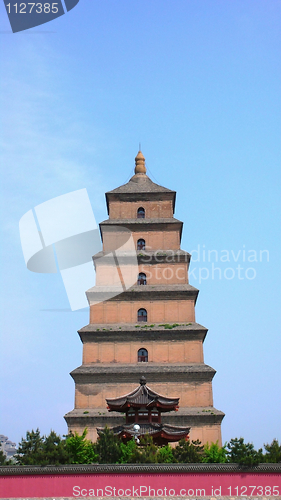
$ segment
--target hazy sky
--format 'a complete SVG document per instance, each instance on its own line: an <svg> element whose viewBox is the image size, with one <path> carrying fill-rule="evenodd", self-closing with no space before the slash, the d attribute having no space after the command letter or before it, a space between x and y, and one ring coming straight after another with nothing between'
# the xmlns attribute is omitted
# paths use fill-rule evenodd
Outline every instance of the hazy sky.
<svg viewBox="0 0 281 500"><path fill-rule="evenodd" d="M72 11L53 22L13 35L3 6L0 2L1 75L2 209L1 261L2 275L1 300L1 413L0 432L16 442L29 430L39 427L43 434L53 429L62 435L68 430L62 416L74 406L74 384L68 373L81 364L82 346L76 331L88 323L88 310L71 312L60 275L35 274L26 269L19 238L18 221L28 210L54 197L84 188L88 190L96 220L100 222L107 217L104 193L126 182L133 173L134 161L140 141L151 179L177 192L176 217L184 222L182 248L194 254L190 283L200 289L197 305L197 322L210 329L204 345L205 362L217 370L213 383L215 407L227 413L222 425L223 441L242 436L258 447L276 437L280 440L280 297L280 35L281 3L275 0L179 0L105 1L81 0Z"/></svg>

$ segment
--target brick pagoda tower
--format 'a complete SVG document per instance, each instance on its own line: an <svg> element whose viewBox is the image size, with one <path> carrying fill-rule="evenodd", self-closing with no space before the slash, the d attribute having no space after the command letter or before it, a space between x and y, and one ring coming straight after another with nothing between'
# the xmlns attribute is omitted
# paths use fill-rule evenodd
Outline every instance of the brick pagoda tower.
<svg viewBox="0 0 281 500"><path fill-rule="evenodd" d="M88 427L88 437L94 441L97 436L97 428L107 425L111 427L124 424L124 418L117 412L108 412L106 402L107 398L117 398L134 390L141 376L145 376L148 385L156 392L168 397L179 398L179 409L177 413L163 414L162 422L171 425L190 427L190 440L199 438L202 443L218 441L221 446L221 424L224 414L213 407L212 383L216 371L204 363L203 344L208 329L195 322L195 304L199 291L189 284L188 277L190 254L180 249L181 236L183 223L173 217L176 192L153 183L146 174L145 159L140 151L136 158L135 174L128 183L105 194L110 218L100 224L104 250L93 257L96 273L96 285L87 292L90 309L90 324L78 331L83 345L83 364L71 373L75 383L75 409L64 416L70 430L81 433Z"/></svg>

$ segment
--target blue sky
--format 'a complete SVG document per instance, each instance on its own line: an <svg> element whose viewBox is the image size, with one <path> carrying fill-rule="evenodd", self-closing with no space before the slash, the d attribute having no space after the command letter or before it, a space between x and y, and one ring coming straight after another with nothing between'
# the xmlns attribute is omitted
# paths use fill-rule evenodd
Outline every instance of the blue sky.
<svg viewBox="0 0 281 500"><path fill-rule="evenodd" d="M132 174L140 141L151 180L177 191L176 217L184 221L182 248L188 251L201 249L200 261L192 263L191 284L200 289L197 305L197 322L210 329L205 344L205 362L217 370L213 385L215 406L226 413L223 425L223 441L242 436L258 447L276 437L280 440L280 108L280 1L159 0L95 2L91 0L81 0L72 11L52 22L24 32L12 34L3 4L0 4L2 156L1 278L1 433L18 442L28 429L39 427L43 434L53 429L60 434L67 432L63 415L74 407L74 384L68 373L81 364L82 346L76 331L88 323L88 311L75 312L49 311L45 309L65 309L69 307L60 275L34 274L26 269L20 244L18 223L23 214L40 203L75 190L87 188L97 222L107 218L104 193L126 182ZM219 262L203 262L203 249L217 251ZM222 278L212 277L212 264L221 268ZM223 250L232 251L229 262L220 262ZM225 278L225 268L235 269L233 279ZM249 249L257 252L257 261L249 262ZM259 250L268 250L260 263ZM238 278L237 265L243 267Z"/></svg>

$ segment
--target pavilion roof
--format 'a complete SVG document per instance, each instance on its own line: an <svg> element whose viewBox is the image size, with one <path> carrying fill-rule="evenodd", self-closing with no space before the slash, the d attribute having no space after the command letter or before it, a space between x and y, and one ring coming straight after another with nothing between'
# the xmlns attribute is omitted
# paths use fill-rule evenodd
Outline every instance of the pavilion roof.
<svg viewBox="0 0 281 500"><path fill-rule="evenodd" d="M128 408L133 407L139 408L143 407L148 408L158 408L164 411L169 411L176 410L178 406L179 402L179 398L168 398L157 393L151 390L146 384L146 379L142 376L140 380L140 386L138 387L130 393L125 395L118 398L114 398L106 399L108 406L109 411L123 411Z"/></svg>
<svg viewBox="0 0 281 500"><path fill-rule="evenodd" d="M148 434L155 438L161 438L168 441L179 441L180 439L187 438L190 431L190 427L175 426L166 424L156 423L139 423L139 429L137 432L137 437L143 437ZM127 438L131 438L136 436L136 432L134 426L136 424L125 424L111 428L114 434L120 436ZM104 429L98 427L97 431L99 435L103 433Z"/></svg>

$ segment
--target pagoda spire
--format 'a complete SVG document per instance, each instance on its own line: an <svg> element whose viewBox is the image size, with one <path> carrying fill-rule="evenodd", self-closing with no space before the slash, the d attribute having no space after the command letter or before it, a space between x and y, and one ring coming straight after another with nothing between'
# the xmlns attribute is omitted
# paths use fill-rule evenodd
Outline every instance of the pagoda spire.
<svg viewBox="0 0 281 500"><path fill-rule="evenodd" d="M140 149L136 157L135 158L135 174L146 174L145 159L145 158Z"/></svg>

